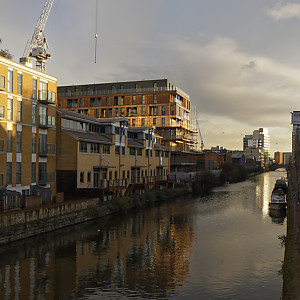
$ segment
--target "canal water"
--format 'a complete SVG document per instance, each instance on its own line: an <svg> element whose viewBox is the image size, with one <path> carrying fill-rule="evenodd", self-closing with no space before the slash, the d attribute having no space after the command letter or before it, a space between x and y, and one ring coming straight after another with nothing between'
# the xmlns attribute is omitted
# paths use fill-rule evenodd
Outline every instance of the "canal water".
<svg viewBox="0 0 300 300"><path fill-rule="evenodd" d="M283 172L268 172L252 178L245 182L227 185L215 189L209 196L192 198L187 197L165 204L124 215L101 219L34 238L0 249L0 299L158 299L273 299L281 299L282 279L281 270L284 252L280 237L286 234L286 215L269 215L268 204L276 179L287 174Z"/></svg>

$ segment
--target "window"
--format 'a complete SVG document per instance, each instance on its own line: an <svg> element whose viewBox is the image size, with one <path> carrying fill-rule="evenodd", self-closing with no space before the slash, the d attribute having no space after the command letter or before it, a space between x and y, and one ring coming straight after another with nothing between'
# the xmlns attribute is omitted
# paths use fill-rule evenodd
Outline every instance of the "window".
<svg viewBox="0 0 300 300"><path fill-rule="evenodd" d="M103 154L110 154L110 145L103 145Z"/></svg>
<svg viewBox="0 0 300 300"><path fill-rule="evenodd" d="M135 156L135 148L131 147L129 148L130 150L130 154L131 156Z"/></svg>
<svg viewBox="0 0 300 300"><path fill-rule="evenodd" d="M142 118L142 127L146 126L145 125L145 118Z"/></svg>
<svg viewBox="0 0 300 300"><path fill-rule="evenodd" d="M5 116L5 107L4 106L0 106L0 118L4 118Z"/></svg>
<svg viewBox="0 0 300 300"><path fill-rule="evenodd" d="M17 75L17 94L18 94L22 95L22 91L23 75L19 73Z"/></svg>
<svg viewBox="0 0 300 300"><path fill-rule="evenodd" d="M12 120L13 118L13 99L9 98L7 100L7 120Z"/></svg>
<svg viewBox="0 0 300 300"><path fill-rule="evenodd" d="M120 146L115 146L115 155L120 155Z"/></svg>
<svg viewBox="0 0 300 300"><path fill-rule="evenodd" d="M22 133L21 131L17 131L16 140L16 153L21 153L22 151Z"/></svg>
<svg viewBox="0 0 300 300"><path fill-rule="evenodd" d="M7 91L11 93L13 92L13 72L12 70L8 70L7 85Z"/></svg>
<svg viewBox="0 0 300 300"><path fill-rule="evenodd" d="M0 140L0 153L4 153L4 140Z"/></svg>
<svg viewBox="0 0 300 300"><path fill-rule="evenodd" d="M99 118L100 114L99 111L101 110L97 109L96 108L96 113L95 114L96 118Z"/></svg>
<svg viewBox="0 0 300 300"><path fill-rule="evenodd" d="M21 184L21 162L17 162L16 165L16 184Z"/></svg>
<svg viewBox="0 0 300 300"><path fill-rule="evenodd" d="M160 151L159 150L155 150L155 157L160 157Z"/></svg>
<svg viewBox="0 0 300 300"><path fill-rule="evenodd" d="M165 115L165 106L162 106L162 115Z"/></svg>
<svg viewBox="0 0 300 300"><path fill-rule="evenodd" d="M154 91L158 91L158 87L156 81L153 86L154 90Z"/></svg>
<svg viewBox="0 0 300 300"><path fill-rule="evenodd" d="M87 151L87 143L83 142L80 142L80 152L82 152L86 153Z"/></svg>
<svg viewBox="0 0 300 300"><path fill-rule="evenodd" d="M47 135L45 134L39 134L39 153L43 154L47 154Z"/></svg>
<svg viewBox="0 0 300 300"><path fill-rule="evenodd" d="M153 125L156 126L157 120L156 118L153 118Z"/></svg>
<svg viewBox="0 0 300 300"><path fill-rule="evenodd" d="M7 152L12 152L12 132L13 131L9 130L7 132Z"/></svg>
<svg viewBox="0 0 300 300"><path fill-rule="evenodd" d="M32 154L35 154L36 152L36 133L33 133L32 136Z"/></svg>
<svg viewBox="0 0 300 300"><path fill-rule="evenodd" d="M90 105L93 107L101 106L101 98L91 98L90 101ZM80 100L82 100L81 98Z"/></svg>
<svg viewBox="0 0 300 300"><path fill-rule="evenodd" d="M112 171L110 171L109 174L109 180L112 180Z"/></svg>
<svg viewBox="0 0 300 300"><path fill-rule="evenodd" d="M123 107L121 107L121 117L124 117L125 115L125 108Z"/></svg>
<svg viewBox="0 0 300 300"><path fill-rule="evenodd" d="M3 187L4 185L4 174L0 174L0 187Z"/></svg>
<svg viewBox="0 0 300 300"><path fill-rule="evenodd" d="M144 149L138 148L137 149L137 156L142 156L142 150Z"/></svg>
<svg viewBox="0 0 300 300"><path fill-rule="evenodd" d="M155 95L157 94L153 95L153 104L156 104L157 102L157 95Z"/></svg>
<svg viewBox="0 0 300 300"><path fill-rule="evenodd" d="M109 106L109 97L106 97L106 106Z"/></svg>
<svg viewBox="0 0 300 300"><path fill-rule="evenodd" d="M91 171L87 172L87 183L91 183L91 172L89 172Z"/></svg>
<svg viewBox="0 0 300 300"><path fill-rule="evenodd" d="M91 153L100 153L100 149L99 144L93 143L91 145Z"/></svg>
<svg viewBox="0 0 300 300"><path fill-rule="evenodd" d="M119 108L116 108L115 111L115 116L118 117L119 115Z"/></svg>
<svg viewBox="0 0 300 300"><path fill-rule="evenodd" d="M32 162L31 177L31 183L35 183L36 181L36 162Z"/></svg>
<svg viewBox="0 0 300 300"><path fill-rule="evenodd" d="M47 125L47 107L45 106L40 105L39 108L39 124L42 125Z"/></svg>
<svg viewBox="0 0 300 300"><path fill-rule="evenodd" d="M12 183L12 162L7 162L7 174L6 183L7 185L11 185Z"/></svg>
<svg viewBox="0 0 300 300"><path fill-rule="evenodd" d="M162 126L165 126L165 118L162 118Z"/></svg>
<svg viewBox="0 0 300 300"><path fill-rule="evenodd" d="M144 105L142 108L142 116L145 116L146 111L146 107Z"/></svg>
<svg viewBox="0 0 300 300"><path fill-rule="evenodd" d="M136 96L134 96L136 95L132 96L132 105L136 105Z"/></svg>
<svg viewBox="0 0 300 300"><path fill-rule="evenodd" d="M142 95L142 104L145 104L146 102L146 96L144 95Z"/></svg>
<svg viewBox="0 0 300 300"><path fill-rule="evenodd" d="M32 124L35 125L37 124L37 105L36 103L32 103Z"/></svg>
<svg viewBox="0 0 300 300"><path fill-rule="evenodd" d="M22 101L19 101L18 99L17 104L17 122L22 122Z"/></svg>
<svg viewBox="0 0 300 300"><path fill-rule="evenodd" d="M134 119L132 119L132 126L135 127L136 125L136 120Z"/></svg>
<svg viewBox="0 0 300 300"><path fill-rule="evenodd" d="M40 81L40 89L39 100L47 100L48 88L48 83Z"/></svg>
<svg viewBox="0 0 300 300"><path fill-rule="evenodd" d="M122 147L122 155L125 155L125 147Z"/></svg>
<svg viewBox="0 0 300 300"><path fill-rule="evenodd" d="M119 179L118 178L118 173L119 172L115 171L115 180Z"/></svg>
<svg viewBox="0 0 300 300"><path fill-rule="evenodd" d="M33 82L32 93L32 97L33 99L37 99L37 79L34 79L33 77Z"/></svg>
<svg viewBox="0 0 300 300"><path fill-rule="evenodd" d="M170 108L170 113L171 115L175 115L175 107L173 104Z"/></svg>
<svg viewBox="0 0 300 300"><path fill-rule="evenodd" d="M80 172L80 183L83 184L84 182L84 172Z"/></svg>

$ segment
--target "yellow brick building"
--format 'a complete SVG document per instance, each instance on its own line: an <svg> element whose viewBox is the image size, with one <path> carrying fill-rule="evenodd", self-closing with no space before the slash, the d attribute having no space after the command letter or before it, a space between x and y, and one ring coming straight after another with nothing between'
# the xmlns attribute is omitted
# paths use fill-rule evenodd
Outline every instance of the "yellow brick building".
<svg viewBox="0 0 300 300"><path fill-rule="evenodd" d="M56 194L56 184L55 180L56 162L56 125L55 127L56 107L57 79L54 77L8 59L0 56L0 209L6 209L17 208L22 206L20 195L41 195L41 202L50 202Z"/></svg>
<svg viewBox="0 0 300 300"><path fill-rule="evenodd" d="M57 113L57 173L58 191L68 194L103 196L104 200L116 194L122 195L135 193L167 184L170 170L170 160L169 149L156 142L152 127L129 127L129 122L127 118L109 119L100 119L64 110L58 108Z"/></svg>

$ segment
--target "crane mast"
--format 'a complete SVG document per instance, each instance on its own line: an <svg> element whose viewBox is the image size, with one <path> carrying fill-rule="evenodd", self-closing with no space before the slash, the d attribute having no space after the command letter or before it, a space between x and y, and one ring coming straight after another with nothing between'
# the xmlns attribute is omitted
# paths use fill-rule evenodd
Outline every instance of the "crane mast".
<svg viewBox="0 0 300 300"><path fill-rule="evenodd" d="M200 144L201 151L203 151L204 145L204 144L201 132L200 127L198 121L199 120L196 120L198 129L199 130L199 134L201 141L201 146Z"/></svg>
<svg viewBox="0 0 300 300"><path fill-rule="evenodd" d="M22 58L20 58L20 63L27 65L32 66L31 56L36 59L36 68L37 70L45 72L46 68L46 60L50 58L50 54L46 53L47 43L43 33L49 15L53 4L54 0L47 0L44 6L42 13L39 18L35 28L30 42L26 46Z"/></svg>

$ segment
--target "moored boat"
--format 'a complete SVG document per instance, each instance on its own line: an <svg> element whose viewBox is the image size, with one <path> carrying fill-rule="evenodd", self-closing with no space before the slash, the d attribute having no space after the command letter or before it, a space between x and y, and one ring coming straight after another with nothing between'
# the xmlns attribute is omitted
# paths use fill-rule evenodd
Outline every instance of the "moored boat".
<svg viewBox="0 0 300 300"><path fill-rule="evenodd" d="M278 188L274 188L274 189L271 196L271 200L269 203L269 207L270 209L279 210L285 210L287 205L285 193L281 188L277 189Z"/></svg>

